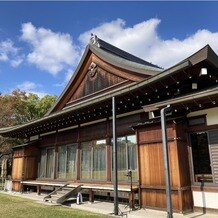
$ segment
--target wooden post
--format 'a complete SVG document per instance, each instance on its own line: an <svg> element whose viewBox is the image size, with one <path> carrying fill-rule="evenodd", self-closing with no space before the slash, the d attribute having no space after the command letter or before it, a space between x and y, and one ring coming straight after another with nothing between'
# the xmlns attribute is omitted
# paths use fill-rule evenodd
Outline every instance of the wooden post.
<svg viewBox="0 0 218 218"><path fill-rule="evenodd" d="M93 203L94 201L94 194L92 189L89 189L89 202Z"/></svg>
<svg viewBox="0 0 218 218"><path fill-rule="evenodd" d="M41 195L41 185L37 185L37 194L40 195Z"/></svg>

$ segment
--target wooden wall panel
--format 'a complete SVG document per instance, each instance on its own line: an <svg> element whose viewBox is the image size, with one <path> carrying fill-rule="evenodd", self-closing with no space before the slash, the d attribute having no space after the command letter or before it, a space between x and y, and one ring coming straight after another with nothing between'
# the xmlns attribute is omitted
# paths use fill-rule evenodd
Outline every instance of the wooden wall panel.
<svg viewBox="0 0 218 218"><path fill-rule="evenodd" d="M140 173L141 183L142 185L151 186L163 186L164 184L164 177L163 179L164 173L163 164L162 151L162 147L158 144L152 145L154 144L151 144L147 145L140 145L139 148L139 163L141 171Z"/></svg>
<svg viewBox="0 0 218 218"><path fill-rule="evenodd" d="M62 145L66 144L77 143L78 141L78 129L72 129L67 131L61 132L60 131L57 135L57 145Z"/></svg>
<svg viewBox="0 0 218 218"><path fill-rule="evenodd" d="M142 122L141 118L142 118L141 114L134 114L136 115L132 115L124 117L118 118L116 123L117 127L117 136L122 136L126 135L135 134L135 131L130 127L137 124L140 122ZM110 121L109 128L109 135L112 139L112 121Z"/></svg>
<svg viewBox="0 0 218 218"><path fill-rule="evenodd" d="M18 157L22 157L24 154L24 149L22 148L18 149L13 151L13 156L14 158Z"/></svg>
<svg viewBox="0 0 218 218"><path fill-rule="evenodd" d="M18 191L16 192L21 191L22 187L21 183L18 181L13 181L12 188L13 191Z"/></svg>
<svg viewBox="0 0 218 218"><path fill-rule="evenodd" d="M138 136L139 152L139 169L140 183L142 190L141 197L142 195L142 205L145 207L153 207L164 208L166 207L165 190L165 179L164 168L163 151L162 138L161 127L160 123L144 127L138 129L137 132ZM171 123L167 125L168 141L168 150L169 156L170 174L172 193L173 209L182 212L191 209L193 205L192 200L190 185L187 146L185 140L185 134L183 130L184 126Z"/></svg>
<svg viewBox="0 0 218 218"><path fill-rule="evenodd" d="M24 158L22 157L18 157L20 158L13 158L13 162L12 173L12 180L21 180L22 178L23 172L23 168Z"/></svg>
<svg viewBox="0 0 218 218"><path fill-rule="evenodd" d="M13 159L12 172L13 190L16 191L21 191L22 187L20 181L25 180L32 179L36 179L37 175L37 163L39 151L37 145L34 145L30 146L26 146L18 148L14 150Z"/></svg>
<svg viewBox="0 0 218 218"><path fill-rule="evenodd" d="M24 153L23 151L24 156L38 156L39 150L38 146L34 146L36 145L32 146L28 146L24 148Z"/></svg>
<svg viewBox="0 0 218 218"><path fill-rule="evenodd" d="M147 190L143 189L142 192L142 207L151 208L165 209L166 207L166 197L165 190ZM172 194L172 200L173 208L175 211L179 211L180 210L179 208L178 193L175 191L173 191Z"/></svg>
<svg viewBox="0 0 218 218"><path fill-rule="evenodd" d="M153 125L148 127L144 127L140 128L139 133L139 140L140 138L139 144L144 143L162 142L162 135L160 127L160 123L159 125ZM175 135L173 124L169 124L171 125L167 125L167 131L168 139L172 139L176 136Z"/></svg>
<svg viewBox="0 0 218 218"><path fill-rule="evenodd" d="M37 157L25 157L24 166L25 166L24 169L24 178L23 178L24 180L35 179L37 178L38 167L37 162Z"/></svg>
<svg viewBox="0 0 218 218"><path fill-rule="evenodd" d="M54 146L56 142L56 133L49 135L41 136L41 140L40 145L41 147Z"/></svg>
<svg viewBox="0 0 218 218"><path fill-rule="evenodd" d="M87 73L83 80L80 84L78 88L72 96L71 95L70 102L71 102L77 99L81 98L85 96L90 95L105 89L107 88L123 82L127 80L123 78L122 78L108 72L97 66L96 66L95 70L95 74L94 74L89 71Z"/></svg>
<svg viewBox="0 0 218 218"><path fill-rule="evenodd" d="M92 125L86 126L80 128L79 139L79 141L89 141L97 139L105 139L107 134L107 126L106 122L101 122L103 123L97 123Z"/></svg>

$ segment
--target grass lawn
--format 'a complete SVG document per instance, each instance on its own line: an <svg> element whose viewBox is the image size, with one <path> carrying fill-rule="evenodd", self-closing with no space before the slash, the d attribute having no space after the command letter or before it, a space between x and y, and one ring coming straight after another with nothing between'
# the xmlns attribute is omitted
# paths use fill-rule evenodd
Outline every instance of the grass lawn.
<svg viewBox="0 0 218 218"><path fill-rule="evenodd" d="M6 218L4 217L11 218L29 218L27 217L33 218L37 218L42 217L44 218L64 217L78 218L85 217L96 218L94 217L100 218L100 217L104 218L108 217L108 216L97 214L92 213L88 212L60 206L48 206L41 204L38 203L32 200L22 198L3 194L0 194L0 218Z"/></svg>

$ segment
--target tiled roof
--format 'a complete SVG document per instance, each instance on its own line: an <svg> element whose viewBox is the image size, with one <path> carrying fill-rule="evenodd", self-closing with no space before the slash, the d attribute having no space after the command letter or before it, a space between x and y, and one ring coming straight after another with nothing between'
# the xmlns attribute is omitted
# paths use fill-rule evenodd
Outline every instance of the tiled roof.
<svg viewBox="0 0 218 218"><path fill-rule="evenodd" d="M136 63L148 66L151 67L158 68L162 69L159 66L155 65L144 60L129 53L114 46L106 42L99 38L95 35L94 35L91 37L95 39L94 40L90 40L92 44L96 44L99 48L109 53L113 54L117 56Z"/></svg>

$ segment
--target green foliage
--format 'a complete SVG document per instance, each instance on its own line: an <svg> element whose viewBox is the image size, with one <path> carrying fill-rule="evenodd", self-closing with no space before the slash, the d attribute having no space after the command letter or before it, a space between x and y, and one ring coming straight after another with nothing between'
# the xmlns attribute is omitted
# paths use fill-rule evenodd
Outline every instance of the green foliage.
<svg viewBox="0 0 218 218"><path fill-rule="evenodd" d="M44 116L52 106L55 102L57 98L56 96L47 95L41 98L38 95L30 93L31 94L27 94L24 92L19 90L15 90L10 94L0 95L0 128L4 127L8 127L25 123L31 121L31 120L40 118ZM17 144L17 140L5 139L0 136L0 152L7 150L14 144Z"/></svg>
<svg viewBox="0 0 218 218"><path fill-rule="evenodd" d="M19 90L14 90L11 94L7 95L0 95L0 128L3 127L15 125L25 123L31 121L31 120L40 118L44 116L46 112L50 109L55 102L57 98L56 96L47 95L41 98L38 95L31 93L27 95L26 93Z"/></svg>

